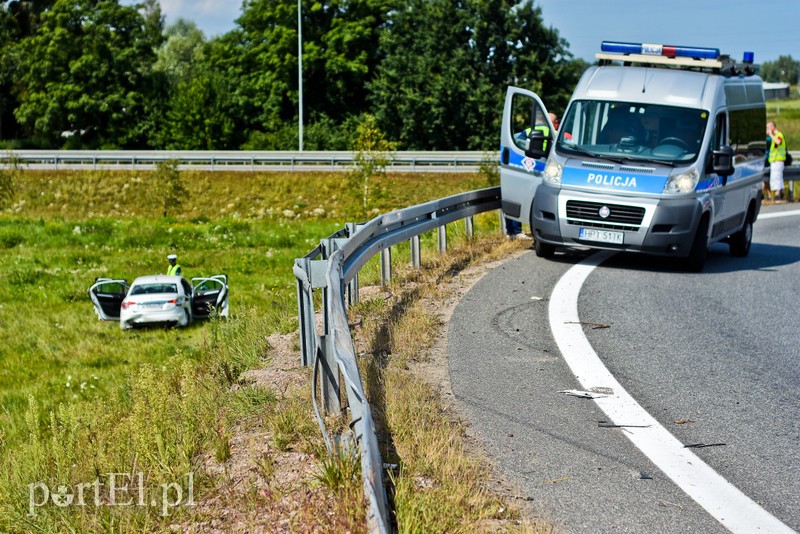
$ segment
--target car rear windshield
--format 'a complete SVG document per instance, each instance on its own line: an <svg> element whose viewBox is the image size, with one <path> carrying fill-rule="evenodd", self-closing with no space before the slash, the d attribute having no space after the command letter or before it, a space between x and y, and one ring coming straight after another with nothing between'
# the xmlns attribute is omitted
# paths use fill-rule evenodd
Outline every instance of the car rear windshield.
<svg viewBox="0 0 800 534"><path fill-rule="evenodd" d="M132 288L130 293L131 295L154 294L174 293L178 293L177 286L176 284L162 283L157 284L148 284L136 285Z"/></svg>

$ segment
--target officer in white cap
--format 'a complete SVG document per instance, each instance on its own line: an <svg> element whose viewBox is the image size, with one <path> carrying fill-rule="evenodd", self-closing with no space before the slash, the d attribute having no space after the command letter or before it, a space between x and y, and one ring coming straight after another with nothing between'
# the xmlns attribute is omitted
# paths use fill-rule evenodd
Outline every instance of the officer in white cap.
<svg viewBox="0 0 800 534"><path fill-rule="evenodd" d="M166 275L182 276L182 270L181 266L177 262L177 256L174 254L169 254L167 258L168 258L169 264L168 269Z"/></svg>

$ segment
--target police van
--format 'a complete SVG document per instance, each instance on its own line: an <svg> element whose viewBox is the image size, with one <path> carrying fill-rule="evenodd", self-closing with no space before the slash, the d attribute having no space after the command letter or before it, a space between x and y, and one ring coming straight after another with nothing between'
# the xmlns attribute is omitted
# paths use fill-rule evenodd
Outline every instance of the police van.
<svg viewBox="0 0 800 534"><path fill-rule="evenodd" d="M502 122L500 164L503 213L508 217L531 225L538 257L551 257L561 245L639 252L682 258L687 269L702 271L710 243L726 241L733 256L748 256L754 224L760 210L762 175L766 148L766 112L762 80L754 74L753 54L748 51L740 64L721 54L719 49L612 42L605 41L595 64L582 75L557 131L537 94L517 87L508 87Z"/></svg>

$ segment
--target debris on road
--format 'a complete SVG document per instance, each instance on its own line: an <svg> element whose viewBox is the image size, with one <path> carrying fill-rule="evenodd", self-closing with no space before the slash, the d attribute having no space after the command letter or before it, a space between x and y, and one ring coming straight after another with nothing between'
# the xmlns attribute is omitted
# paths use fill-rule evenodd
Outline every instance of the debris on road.
<svg viewBox="0 0 800 534"><path fill-rule="evenodd" d="M581 398L593 399L606 397L607 396L589 391L575 390L563 390L558 393L563 393L569 395Z"/></svg>
<svg viewBox="0 0 800 534"><path fill-rule="evenodd" d="M709 444L701 443L697 443L695 444L690 444L684 445L684 448L702 448L720 446L726 446L726 443L715 443Z"/></svg>
<svg viewBox="0 0 800 534"><path fill-rule="evenodd" d="M581 321L568 321L563 324L579 324L584 325L591 326L593 330L596 329L603 329L610 328L611 325L607 324L591 322Z"/></svg>
<svg viewBox="0 0 800 534"><path fill-rule="evenodd" d="M598 421L598 427L605 428L648 428L652 425L640 425L620 424L616 424L604 421Z"/></svg>

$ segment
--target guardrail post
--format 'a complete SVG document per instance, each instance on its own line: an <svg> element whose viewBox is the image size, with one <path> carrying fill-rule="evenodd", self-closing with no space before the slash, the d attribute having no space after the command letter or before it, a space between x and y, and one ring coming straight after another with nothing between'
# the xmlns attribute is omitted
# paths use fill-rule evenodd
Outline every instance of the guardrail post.
<svg viewBox="0 0 800 534"><path fill-rule="evenodd" d="M474 221L472 215L464 219L465 223L465 227L466 235L469 240L473 239L474 235Z"/></svg>
<svg viewBox="0 0 800 534"><path fill-rule="evenodd" d="M438 226L438 249L441 254L447 251L447 236L446 225Z"/></svg>
<svg viewBox="0 0 800 534"><path fill-rule="evenodd" d="M299 328L301 355L301 361L302 365L308 367L313 365L316 348L316 342L313 298L312 289L310 283L307 286L303 281L298 278L297 283L298 306ZM301 258L295 260L295 264L306 273L306 277L310 280L308 259Z"/></svg>
<svg viewBox="0 0 800 534"><path fill-rule="evenodd" d="M353 306L359 302L359 275L357 272L348 284L347 291L347 302L348 306ZM357 231L357 223L345 223L345 228L346 228L348 237L352 237Z"/></svg>
<svg viewBox="0 0 800 534"><path fill-rule="evenodd" d="M322 336L321 342L323 347L321 360L322 377L320 387L326 413L337 414L341 413L340 385L338 362L336 361L335 352L333 345L333 337L330 332L326 332L326 335Z"/></svg>
<svg viewBox="0 0 800 534"><path fill-rule="evenodd" d="M505 235L509 235L507 233L505 221L505 217L501 208L498 212L499 217L500 227L501 234Z"/></svg>
<svg viewBox="0 0 800 534"><path fill-rule="evenodd" d="M420 247L420 239L419 235L411 237L410 241L411 259L412 267L415 269L420 269L421 262Z"/></svg>
<svg viewBox="0 0 800 534"><path fill-rule="evenodd" d="M391 247L387 247L382 249L380 253L381 263L380 262L381 270L381 286L387 286L391 281L392 274L391 271Z"/></svg>

